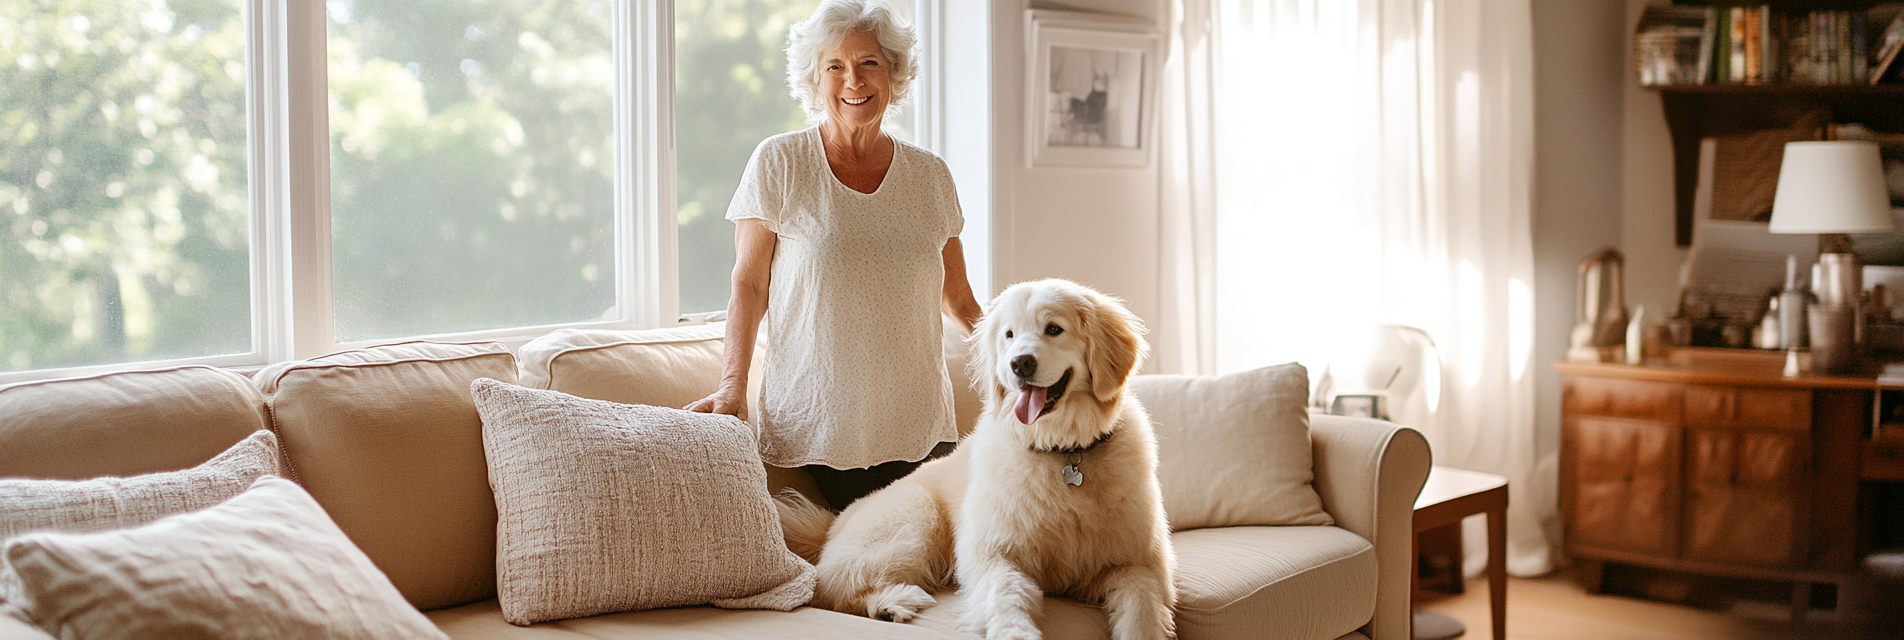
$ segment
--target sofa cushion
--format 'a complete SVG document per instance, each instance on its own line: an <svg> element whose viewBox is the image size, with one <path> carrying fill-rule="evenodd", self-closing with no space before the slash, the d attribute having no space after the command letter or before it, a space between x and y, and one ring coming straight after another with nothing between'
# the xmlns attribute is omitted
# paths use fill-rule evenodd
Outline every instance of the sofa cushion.
<svg viewBox="0 0 1904 640"><path fill-rule="evenodd" d="M272 431L260 430L209 460L192 468L126 477L102 477L84 480L0 479L0 541L31 531L43 530L77 532L138 526L172 514L198 510L224 501L248 489L259 476L280 474L277 440Z"/></svg>
<svg viewBox="0 0 1904 640"><path fill-rule="evenodd" d="M681 408L712 393L718 386L723 365L725 323L674 328L631 331L561 329L529 341L519 349L521 384L525 387L558 391L579 397L621 403ZM824 505L814 481L803 471L764 465L771 491L791 487ZM756 350L754 371L758 371L763 352ZM750 388L749 402L756 397Z"/></svg>
<svg viewBox="0 0 1904 640"><path fill-rule="evenodd" d="M812 638L840 640L979 640L976 635L948 633L915 624L897 624L805 606L790 612L759 610L732 610L709 607L685 607L612 614L542 623L527 627L513 626L502 619L499 602L491 600L459 607L424 612L434 623L455 640L675 640L752 640L764 638Z"/></svg>
<svg viewBox="0 0 1904 640"><path fill-rule="evenodd" d="M143 639L188 637L375 640L445 638L425 617L403 600L391 584L327 517L315 501L293 482L268 475L234 498L203 510L175 515L138 528L90 533L32 533L5 542L5 555L20 576L35 622L62 637Z"/></svg>
<svg viewBox="0 0 1904 640"><path fill-rule="evenodd" d="M253 379L267 400L289 469L338 525L418 608L429 609L487 599L495 594L495 508L483 451L481 422L468 392L471 381L486 377L513 382L516 372L514 357L502 344L410 342L273 365L256 373Z"/></svg>
<svg viewBox="0 0 1904 640"><path fill-rule="evenodd" d="M1306 404L1308 395L1306 371L1299 365L1287 364L1220 376L1150 375L1133 377L1130 387L1149 412L1157 435L1159 463L1157 473L1172 530L1238 525L1324 525L1333 523L1313 486L1313 447Z"/></svg>
<svg viewBox="0 0 1904 640"><path fill-rule="evenodd" d="M1175 533L1171 539L1178 556L1176 579L1179 587L1178 632L1181 640L1248 637L1273 628L1277 638L1326 640L1343 636L1368 623L1374 612L1378 571L1374 549L1366 540L1343 529L1327 526L1209 528Z"/></svg>
<svg viewBox="0 0 1904 640"><path fill-rule="evenodd" d="M139 526L170 515L211 507L245 491L258 477L280 473L277 439L269 430L260 430L208 461L189 469L124 477L104 477L84 480L0 479L0 542L31 531L79 532ZM19 597L17 580L0 559L0 609Z"/></svg>
<svg viewBox="0 0 1904 640"><path fill-rule="evenodd" d="M480 379L471 388L484 424L484 440L498 511L498 593L505 619L516 625L623 611L710 603L720 607L789 610L806 604L813 594L815 569L787 549L750 426L730 416L690 413L679 409L607 402Z"/></svg>
<svg viewBox="0 0 1904 640"><path fill-rule="evenodd" d="M76 480L104 476L128 476L187 468L206 461L256 431L268 428L265 405L257 390L240 375L208 366L186 366L166 369L110 373L66 379L28 382L0 387L0 476Z"/></svg>
<svg viewBox="0 0 1904 640"><path fill-rule="evenodd" d="M580 397L629 404L639 404L679 408L708 395L718 386L722 368L724 323L685 327L639 331L561 329L545 334L523 345L519 350L520 382L526 387L559 391Z"/></svg>
<svg viewBox="0 0 1904 640"><path fill-rule="evenodd" d="M1171 535L1178 558L1176 577L1178 586L1177 629L1180 640L1268 637L1293 640L1350 637L1372 617L1377 573L1372 545L1355 534L1329 526L1255 527L1204 528ZM1098 640L1109 637L1109 624L1101 608L1066 598L1045 597L1041 627L1046 640ZM932 594L939 602L910 623L950 634L959 633L957 613L966 594L945 592Z"/></svg>

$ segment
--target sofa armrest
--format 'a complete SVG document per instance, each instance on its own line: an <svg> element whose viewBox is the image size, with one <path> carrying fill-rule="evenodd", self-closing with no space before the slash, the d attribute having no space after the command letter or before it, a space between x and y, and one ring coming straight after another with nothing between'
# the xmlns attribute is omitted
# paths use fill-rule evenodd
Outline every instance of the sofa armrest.
<svg viewBox="0 0 1904 640"><path fill-rule="evenodd" d="M1338 526L1366 538L1375 548L1378 570L1375 613L1369 625L1362 630L1372 640L1407 640L1411 637L1413 560L1413 506L1432 465L1430 449L1424 437L1413 429L1384 421L1328 415L1313 415L1312 436L1314 451L1314 485L1326 511L1334 517Z"/></svg>

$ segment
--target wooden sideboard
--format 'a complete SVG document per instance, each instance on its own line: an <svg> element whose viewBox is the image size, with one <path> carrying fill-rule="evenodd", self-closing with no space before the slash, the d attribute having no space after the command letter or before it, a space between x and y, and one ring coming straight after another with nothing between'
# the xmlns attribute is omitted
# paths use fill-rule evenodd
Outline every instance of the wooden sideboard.
<svg viewBox="0 0 1904 640"><path fill-rule="evenodd" d="M1778 353L1737 350L1679 349L1670 360L1642 365L1566 362L1555 365L1563 377L1560 500L1567 554L1576 562L1583 585L1599 592L1605 563L1626 564L1700 574L1793 582L1795 611L1801 616L1812 583L1840 583L1856 569L1861 545L1859 501L1862 468L1892 452L1869 440L1880 391L1904 386L1879 384L1875 377L1805 375L1782 377L1782 359Z"/></svg>

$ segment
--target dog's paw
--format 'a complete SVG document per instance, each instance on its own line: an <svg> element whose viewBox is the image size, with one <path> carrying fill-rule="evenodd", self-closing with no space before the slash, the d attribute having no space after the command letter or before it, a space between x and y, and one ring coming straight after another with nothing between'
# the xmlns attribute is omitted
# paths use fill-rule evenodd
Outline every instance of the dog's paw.
<svg viewBox="0 0 1904 640"><path fill-rule="evenodd" d="M907 584L885 586L868 599L868 606L870 617L884 621L903 623L908 622L914 618L921 612L937 603L935 599L918 586Z"/></svg>

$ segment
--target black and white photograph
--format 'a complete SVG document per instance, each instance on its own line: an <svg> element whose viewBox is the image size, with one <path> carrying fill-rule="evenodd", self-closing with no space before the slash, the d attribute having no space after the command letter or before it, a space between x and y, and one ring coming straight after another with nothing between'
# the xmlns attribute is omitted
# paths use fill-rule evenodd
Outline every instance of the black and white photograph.
<svg viewBox="0 0 1904 640"><path fill-rule="evenodd" d="M1138 146L1141 105L1139 89L1142 82L1143 52L1130 50L1053 46L1051 52L1046 119L1047 144L1055 146L1134 148Z"/></svg>
<svg viewBox="0 0 1904 640"><path fill-rule="evenodd" d="M1081 166L1136 167L1149 165L1151 151L1148 141L1154 101L1159 38L1152 32L1136 30L1129 24L1097 23L1062 17L1045 20L1047 13L1034 13L1028 24L1030 35L1027 75L1027 160L1031 166Z"/></svg>

